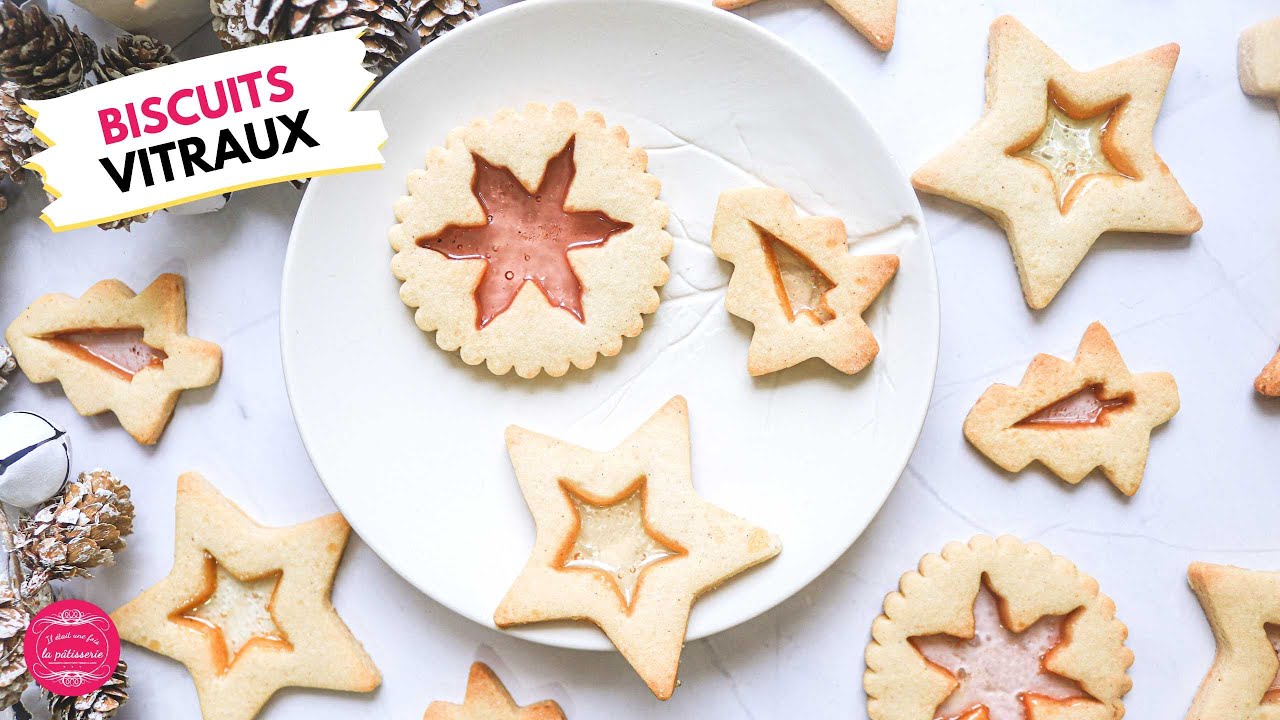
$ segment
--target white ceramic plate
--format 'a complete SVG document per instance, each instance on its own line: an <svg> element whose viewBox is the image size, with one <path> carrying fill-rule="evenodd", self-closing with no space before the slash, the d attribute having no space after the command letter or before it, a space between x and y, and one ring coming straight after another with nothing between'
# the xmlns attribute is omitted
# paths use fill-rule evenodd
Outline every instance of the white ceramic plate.
<svg viewBox="0 0 1280 720"><path fill-rule="evenodd" d="M404 578L446 606L484 625L527 558L535 531L504 451L503 428L516 424L601 450L615 445L675 393L689 398L695 487L704 498L775 532L783 542L782 555L705 596L695 607L688 636L697 639L743 622L777 605L819 575L860 535L895 484L916 443L930 397L938 352L938 298L933 259L915 196L864 116L827 76L773 36L730 13L670 0L540 0L497 11L444 37L407 61L370 94L361 108L380 110L390 137L382 170L313 181L296 219L285 265L281 310L282 353L288 390L299 430L320 477L359 535ZM661 180L676 242L662 305L618 356L560 378L497 377L437 348L399 301L385 236L406 176L452 128L506 106L559 100L601 111L649 151L651 172ZM751 326L726 314L722 299L730 268L707 249L717 195L723 189L755 184L784 187L807 213L841 216L848 224L854 253L895 252L902 269L867 316L883 350L870 368L851 379L817 361L755 380L744 367ZM514 630L529 639L561 647L610 648L600 631L586 624L559 623Z"/></svg>

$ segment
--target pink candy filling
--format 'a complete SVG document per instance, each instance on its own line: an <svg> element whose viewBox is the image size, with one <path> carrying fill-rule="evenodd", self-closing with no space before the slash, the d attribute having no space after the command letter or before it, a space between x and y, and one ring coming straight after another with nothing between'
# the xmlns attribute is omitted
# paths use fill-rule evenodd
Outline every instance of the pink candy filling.
<svg viewBox="0 0 1280 720"><path fill-rule="evenodd" d="M1061 639L1064 616L1046 616L1018 634L1003 626L997 596L983 583L974 602L975 634L971 640L945 635L933 635L913 638L912 643L925 659L949 673L956 679L958 686L935 711L935 719L948 719L960 717L981 706L987 709L990 720L1026 720L1025 697L1031 694L1062 700L1088 697L1076 682L1045 669L1043 663L1045 657Z"/></svg>
<svg viewBox="0 0 1280 720"><path fill-rule="evenodd" d="M1129 406L1133 399L1129 396L1106 398L1102 396L1103 388L1099 383L1089 386L1038 411L1019 421L1017 426L1042 425L1092 425L1100 422L1107 413L1119 410Z"/></svg>
<svg viewBox="0 0 1280 720"><path fill-rule="evenodd" d="M124 328L100 330L82 330L59 333L47 339L64 350L80 357L98 364L126 379L131 379L139 372L148 367L160 367L168 356L161 350L147 345L143 340L143 330L139 328Z"/></svg>

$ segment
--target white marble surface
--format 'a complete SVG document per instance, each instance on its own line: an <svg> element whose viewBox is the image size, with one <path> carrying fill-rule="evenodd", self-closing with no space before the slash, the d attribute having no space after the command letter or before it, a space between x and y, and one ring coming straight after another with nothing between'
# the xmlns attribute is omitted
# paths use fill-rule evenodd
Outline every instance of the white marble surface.
<svg viewBox="0 0 1280 720"><path fill-rule="evenodd" d="M925 208L939 269L943 308L942 356L930 415L911 465L883 511L860 541L818 581L776 609L741 627L687 645L680 688L666 705L654 700L617 655L546 649L472 624L417 593L354 539L335 586L334 603L386 674L383 688L368 697L286 690L267 707L263 718L417 717L431 699L461 699L468 662L477 658L493 664L521 702L554 697L572 718L862 717L862 651L882 598L924 553L979 532L1019 534L1072 558L1116 600L1137 657L1127 703L1133 717L1180 717L1212 657L1212 638L1185 580L1186 564L1198 559L1280 569L1274 510L1280 502L1280 403L1254 398L1250 383L1280 339L1280 202L1280 119L1273 104L1244 97L1235 80L1235 43L1240 29L1277 12L1266 0L1225 3L1083 0L1066 7L1053 1L902 0L896 47L882 57L818 0L765 0L744 14L787 39L828 70L860 103L908 173L966 129L980 114L987 24L1010 10L1074 64L1085 69L1173 40L1184 48L1155 137L1157 146L1205 217L1205 229L1190 239L1113 235L1102 240L1050 308L1035 314L1023 304L1006 242L993 224L967 208L926 198ZM332 510L296 435L281 379L276 320L281 262L298 195L286 185L239 193L225 213L193 218L162 216L128 234L86 230L53 237L37 219L40 195L31 190L0 219L0 314L6 321L42 292L81 290L107 276L141 286L163 270L188 276L191 331L221 343L227 355L223 379L214 389L187 393L158 448L139 448L107 417L79 419L56 388L18 381L0 396L0 411L30 409L59 420L72 431L78 467L108 466L132 484L140 518L122 563L76 592L111 609L166 574L171 556L174 480L184 470L200 470L265 523L293 523ZM1173 371L1180 384L1183 410L1155 436L1146 481L1136 497L1127 501L1096 475L1072 489L1039 469L1007 476L970 449L959 432L964 413L988 384L1016 381L1036 351L1068 355L1093 319L1107 323L1132 369ZM195 695L182 666L136 648L125 648L133 676L132 701L121 718L197 718ZM343 348L340 330L332 345L333 382L359 370L359 348ZM210 40L199 36L184 48L191 55Z"/></svg>

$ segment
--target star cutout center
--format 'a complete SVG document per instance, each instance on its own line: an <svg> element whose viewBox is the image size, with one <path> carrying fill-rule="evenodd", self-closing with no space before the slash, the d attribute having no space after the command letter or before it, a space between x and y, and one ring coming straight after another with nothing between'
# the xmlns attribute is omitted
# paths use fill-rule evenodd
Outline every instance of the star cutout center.
<svg viewBox="0 0 1280 720"><path fill-rule="evenodd" d="M1110 124L1118 113L1120 105L1113 106L1100 113L1082 117L1068 113L1056 93L1050 90L1045 124L1039 135L1028 146L1014 149L1010 154L1035 162L1047 170L1057 189L1059 210L1065 214L1070 208L1071 201L1088 177L1101 174L1130 177L1115 167L1105 141Z"/></svg>
<svg viewBox="0 0 1280 720"><path fill-rule="evenodd" d="M208 634L223 672L230 668L250 646L257 644L283 650L292 650L291 646L276 621L272 609L275 594L281 575L280 571L244 581L228 571L211 555L206 556L206 591L188 605L175 612L172 617L174 621L189 625Z"/></svg>
<svg viewBox="0 0 1280 720"><path fill-rule="evenodd" d="M601 502L585 496L564 482L562 487L573 508L577 526L562 554L561 566L566 569L580 569L603 574L610 579L624 606L630 609L645 572L655 564L686 554L675 543L664 538L649 527L645 515L645 478L640 478L635 484L616 497Z"/></svg>
<svg viewBox="0 0 1280 720"><path fill-rule="evenodd" d="M990 720L1031 720L1026 705L1040 697L1055 700L1091 699L1076 682L1045 669L1043 660L1061 640L1064 616L1045 616L1020 633L1009 630L1002 619L1000 599L988 586L985 577L973 606L975 629L972 639L939 634L912 638L911 642L927 661L949 673L957 683L955 690L940 704L935 713L937 719L968 717L978 708L985 708Z"/></svg>
<svg viewBox="0 0 1280 720"><path fill-rule="evenodd" d="M508 168L497 167L473 152L474 170L471 190L486 215L486 223L478 226L449 225L436 235L417 239L417 244L454 260L485 260L485 269L473 292L477 307L477 328L482 328L510 307L525 282L533 282L553 307L559 307L584 323L581 282L569 262L568 251L602 245L615 234L629 230L633 225L618 221L599 211L569 211L564 205L576 174L573 137L562 150L548 160L539 188L529 192Z"/></svg>

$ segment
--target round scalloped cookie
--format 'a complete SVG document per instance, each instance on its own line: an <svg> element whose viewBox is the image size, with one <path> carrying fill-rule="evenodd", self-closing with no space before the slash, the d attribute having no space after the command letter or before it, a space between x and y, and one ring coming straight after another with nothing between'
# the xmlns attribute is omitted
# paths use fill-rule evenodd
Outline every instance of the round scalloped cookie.
<svg viewBox="0 0 1280 720"><path fill-rule="evenodd" d="M903 575L898 591L886 596L882 614L872 624L872 641L867 649L864 680L870 720L932 720L949 717L977 720L1116 720L1124 714L1122 697L1133 685L1126 672L1134 656L1124 644L1128 629L1115 617L1115 604L1098 590L1097 582L1080 572L1068 559L1053 555L1040 545L1005 536L995 539L978 535L967 544L953 543L921 560L918 570Z"/></svg>
<svg viewBox="0 0 1280 720"><path fill-rule="evenodd" d="M415 310L416 324L425 331L435 331L437 344L473 365L483 362L497 376L514 369L519 376L532 379L542 371L557 377L567 373L570 363L584 370L593 366L598 355L617 355L625 338L637 336L644 327L642 315L656 311L660 301L657 290L670 276L664 259L672 249L672 238L664 229L670 213L658 197L661 182L646 172L647 156L643 149L630 147L627 132L619 126L608 127L599 112L580 113L569 104L559 103L550 108L532 103L520 111L506 109L451 132L445 146L430 150L425 169L410 173L407 194L394 203L397 224L390 229L393 275L402 282L400 299Z"/></svg>

